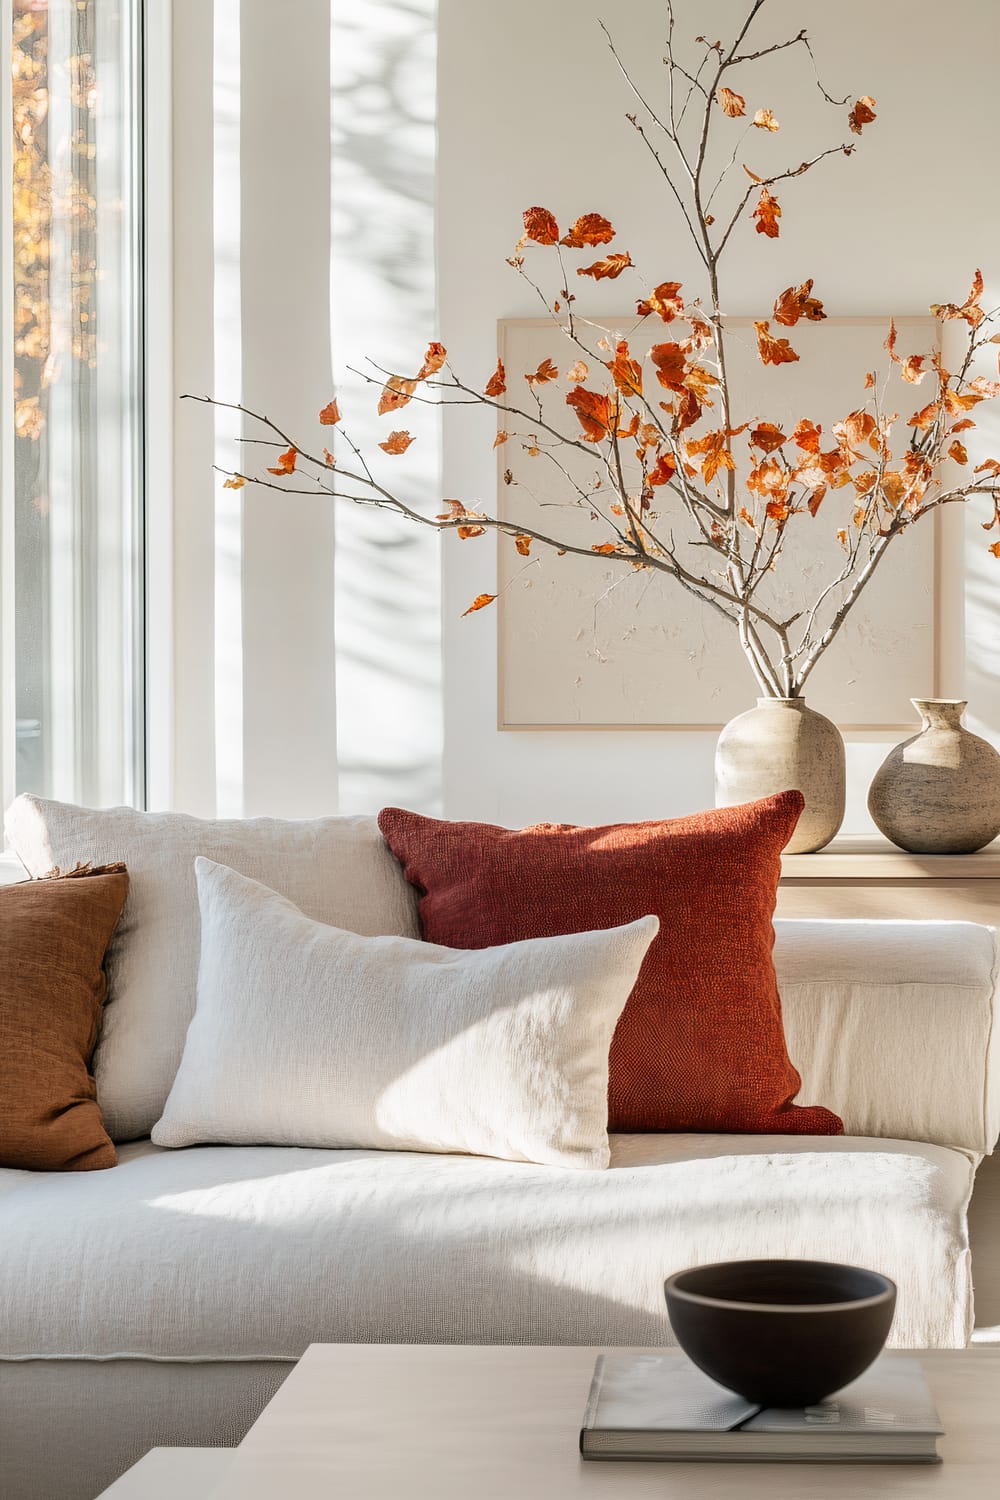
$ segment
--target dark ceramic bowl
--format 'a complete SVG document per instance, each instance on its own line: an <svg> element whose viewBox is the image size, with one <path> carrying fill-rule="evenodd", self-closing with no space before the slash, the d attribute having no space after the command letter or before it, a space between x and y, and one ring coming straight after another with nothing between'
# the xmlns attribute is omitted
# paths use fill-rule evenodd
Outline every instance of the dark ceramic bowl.
<svg viewBox="0 0 1000 1500"><path fill-rule="evenodd" d="M664 1282L667 1311L679 1345L696 1365L719 1384L762 1406L801 1407L815 1404L853 1381L870 1365L884 1346L892 1321L896 1297L895 1283L875 1272L842 1264L796 1260L746 1260L707 1265L679 1272Z"/></svg>

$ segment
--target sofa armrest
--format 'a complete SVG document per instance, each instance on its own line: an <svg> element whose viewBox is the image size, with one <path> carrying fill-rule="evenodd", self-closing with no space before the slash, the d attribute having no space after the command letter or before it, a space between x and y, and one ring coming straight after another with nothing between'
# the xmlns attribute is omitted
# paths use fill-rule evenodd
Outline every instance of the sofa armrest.
<svg viewBox="0 0 1000 1500"><path fill-rule="evenodd" d="M804 1080L797 1102L826 1105L842 1116L846 1134L922 1141L988 1154L1000 1133L1000 1050L996 1025L998 950L996 930L967 922L803 920L776 920L775 960L790 1055Z"/></svg>

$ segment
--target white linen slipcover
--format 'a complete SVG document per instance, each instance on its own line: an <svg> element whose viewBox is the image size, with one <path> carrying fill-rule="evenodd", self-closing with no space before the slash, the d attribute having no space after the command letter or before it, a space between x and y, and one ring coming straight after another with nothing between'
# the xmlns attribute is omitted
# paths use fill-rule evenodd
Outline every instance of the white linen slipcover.
<svg viewBox="0 0 1000 1500"><path fill-rule="evenodd" d="M577 1171L473 1157L394 1152L215 1147L165 1151L144 1142L126 1146L116 1169L79 1175L0 1171L3 1253L0 1257L0 1359L144 1357L173 1360L294 1359L312 1341L603 1344L673 1343L663 1299L663 1279L682 1267L721 1259L763 1256L822 1258L869 1266L894 1278L900 1290L892 1344L911 1347L962 1346L971 1330L971 1285L965 1212L974 1177L974 1157L936 1146L852 1138L649 1134L613 1136L610 1169Z"/></svg>
<svg viewBox="0 0 1000 1500"><path fill-rule="evenodd" d="M99 1102L109 1134L117 1141L147 1136L161 1113L181 1058L186 1031L194 1011L200 943L194 860L200 854L258 881L290 899L306 916L361 934L419 937L416 896L383 840L374 816L349 816L304 820L255 819L204 820L183 814L139 812L129 808L93 810L21 794L7 810L5 825L10 842L31 876L42 877L55 866L70 869L78 862L105 863L124 860L130 872L130 889L124 914L107 953L108 997L93 1066Z"/></svg>
<svg viewBox="0 0 1000 1500"><path fill-rule="evenodd" d="M775 921L775 958L789 1055L803 1077L798 1103L824 1105L841 1115L847 1134L924 1141L989 1154L1000 1132L1000 1029L996 1018L998 955L996 930L966 922L818 920L786 919Z"/></svg>

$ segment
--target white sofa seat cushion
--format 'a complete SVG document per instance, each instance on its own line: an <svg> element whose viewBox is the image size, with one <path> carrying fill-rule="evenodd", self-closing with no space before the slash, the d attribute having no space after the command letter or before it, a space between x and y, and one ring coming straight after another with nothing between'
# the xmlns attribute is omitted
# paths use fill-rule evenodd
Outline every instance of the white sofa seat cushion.
<svg viewBox="0 0 1000 1500"><path fill-rule="evenodd" d="M76 862L127 862L131 892L107 957L109 991L93 1065L99 1101L109 1134L118 1141L147 1136L161 1113L179 1064L188 1025L194 1012L200 936L194 861L201 854L264 884L289 899L310 918L365 935L419 936L415 894L383 841L374 817L360 816L293 821L265 818L211 821L180 814L138 812L128 808L92 810L22 794L8 808L5 825L13 847L32 876L43 876L54 866L71 869Z"/></svg>
<svg viewBox="0 0 1000 1500"><path fill-rule="evenodd" d="M116 1170L78 1176L0 1171L0 1358L270 1359L298 1357L311 1341L510 1342L658 1345L673 1342L661 1291L665 1276L687 1265L732 1257L803 1256L859 1263L891 1275L900 1289L892 1343L912 1347L961 1346L971 1330L971 1286L965 1210L973 1181L974 1159L944 1148L858 1138L638 1135L613 1137L610 1170L578 1171L470 1157L356 1150L208 1147L166 1151L140 1141L124 1148Z"/></svg>
<svg viewBox="0 0 1000 1500"><path fill-rule="evenodd" d="M989 1154L1000 1131L1000 1027L997 1016L997 935L994 929L966 922L805 920L776 920L775 960L789 1055L803 1078L798 1103L822 1103L842 1117L846 1134L920 1140Z"/></svg>

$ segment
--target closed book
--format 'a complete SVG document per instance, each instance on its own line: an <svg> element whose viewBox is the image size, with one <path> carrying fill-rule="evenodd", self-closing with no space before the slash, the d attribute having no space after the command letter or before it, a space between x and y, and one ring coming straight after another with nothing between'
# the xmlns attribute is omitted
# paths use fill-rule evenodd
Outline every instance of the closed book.
<svg viewBox="0 0 1000 1500"><path fill-rule="evenodd" d="M859 1379L818 1405L801 1409L760 1408L716 1384L676 1350L653 1354L608 1353L598 1357L580 1438L581 1453L588 1459L715 1461L914 1463L938 1463L936 1440L943 1430L921 1367L912 1356L884 1353Z"/></svg>

